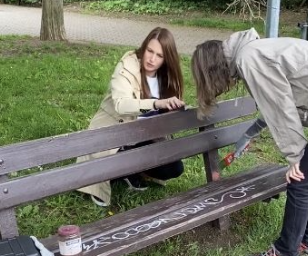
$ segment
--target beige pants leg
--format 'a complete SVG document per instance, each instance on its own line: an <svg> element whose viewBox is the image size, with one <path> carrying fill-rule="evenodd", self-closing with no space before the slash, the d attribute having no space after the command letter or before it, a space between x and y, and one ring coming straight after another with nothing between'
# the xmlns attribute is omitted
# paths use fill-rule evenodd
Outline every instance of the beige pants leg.
<svg viewBox="0 0 308 256"><path fill-rule="evenodd" d="M108 206L110 204L111 196L111 192L110 181L106 181L96 184L92 185L82 188L78 189L78 191L92 195L97 197L104 201ZM92 119L88 128L90 130L96 129L114 124L115 123L116 123L115 119L100 108L99 109ZM104 157L109 155L114 154L119 150L117 149L111 149L113 150L109 150L88 155L79 157L77 159L77 163L92 160L98 158Z"/></svg>
<svg viewBox="0 0 308 256"><path fill-rule="evenodd" d="M104 201L107 205L110 205L111 197L111 192L110 181L107 181L99 183L96 184L81 188L76 191L78 191L92 195L97 197ZM105 152L101 152L89 155L83 156L77 158L77 163L78 163L106 156L112 154L116 153L119 149L112 149L114 150L109 150Z"/></svg>

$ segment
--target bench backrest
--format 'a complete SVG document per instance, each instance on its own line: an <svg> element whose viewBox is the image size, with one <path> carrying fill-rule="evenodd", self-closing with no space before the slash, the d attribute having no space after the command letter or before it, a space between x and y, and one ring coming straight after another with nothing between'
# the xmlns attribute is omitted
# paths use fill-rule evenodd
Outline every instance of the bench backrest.
<svg viewBox="0 0 308 256"><path fill-rule="evenodd" d="M88 130L66 134L0 147L0 220L1 234L3 234L1 222L4 218L1 214L21 204L36 200L99 182L113 179L160 165L201 153L209 152L234 143L251 124L252 120L244 121L231 125L222 125L213 129L214 124L253 114L257 111L253 98L246 97L219 103L211 118L198 121L195 108L184 111L172 112L149 118L127 123L102 128L95 130ZM7 174L29 168L75 158L80 156L115 148L165 136L171 134L198 128L199 131L174 139L152 144L132 150L126 151L113 155L81 163L75 163L46 170L12 179L3 179Z"/></svg>

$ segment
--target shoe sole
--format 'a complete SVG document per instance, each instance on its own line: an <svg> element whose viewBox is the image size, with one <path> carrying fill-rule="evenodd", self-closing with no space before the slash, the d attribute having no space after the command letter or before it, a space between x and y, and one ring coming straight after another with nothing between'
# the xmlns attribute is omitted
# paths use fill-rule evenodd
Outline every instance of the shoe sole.
<svg viewBox="0 0 308 256"><path fill-rule="evenodd" d="M140 188L134 187L126 177L124 180L128 185L130 190L139 191L144 191L148 189L148 187Z"/></svg>
<svg viewBox="0 0 308 256"><path fill-rule="evenodd" d="M108 206L105 202L96 200L92 194L91 197L91 198L93 202L97 205L101 207L107 207Z"/></svg>
<svg viewBox="0 0 308 256"><path fill-rule="evenodd" d="M164 187L166 186L166 181L153 178L149 177L144 179L146 179L146 181L151 182L157 184L161 186L165 186Z"/></svg>

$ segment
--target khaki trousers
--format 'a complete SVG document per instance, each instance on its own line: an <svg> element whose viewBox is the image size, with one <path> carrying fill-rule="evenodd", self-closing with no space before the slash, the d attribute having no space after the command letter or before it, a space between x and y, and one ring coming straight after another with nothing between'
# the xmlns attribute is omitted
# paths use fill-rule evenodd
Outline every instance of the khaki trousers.
<svg viewBox="0 0 308 256"><path fill-rule="evenodd" d="M78 191L92 195L97 197L104 201L107 205L110 205L111 197L111 190L110 181L106 181L104 182L103 182L84 187L77 190ZM119 150L117 149L113 149L105 152L101 152L84 156L78 157L77 159L77 163L78 163L91 160L98 158L104 157L109 155L114 154Z"/></svg>

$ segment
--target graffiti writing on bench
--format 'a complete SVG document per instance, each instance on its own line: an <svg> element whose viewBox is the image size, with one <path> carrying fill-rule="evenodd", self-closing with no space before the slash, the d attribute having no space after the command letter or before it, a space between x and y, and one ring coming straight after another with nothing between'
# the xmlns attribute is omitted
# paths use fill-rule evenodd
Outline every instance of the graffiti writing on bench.
<svg viewBox="0 0 308 256"><path fill-rule="evenodd" d="M206 199L199 202L191 205L185 208L180 209L177 211L170 214L163 215L153 219L149 222L133 227L126 228L122 231L118 231L108 236L102 236L90 241L83 244L83 249L84 253L109 245L115 242L124 240L138 235L138 234L146 232L152 229L156 229L163 226L163 225L183 219L191 215L193 215L211 206L216 206L222 203L227 198L237 199L241 199L247 196L247 192L255 189L254 185L239 187L232 191L229 191L219 196Z"/></svg>

